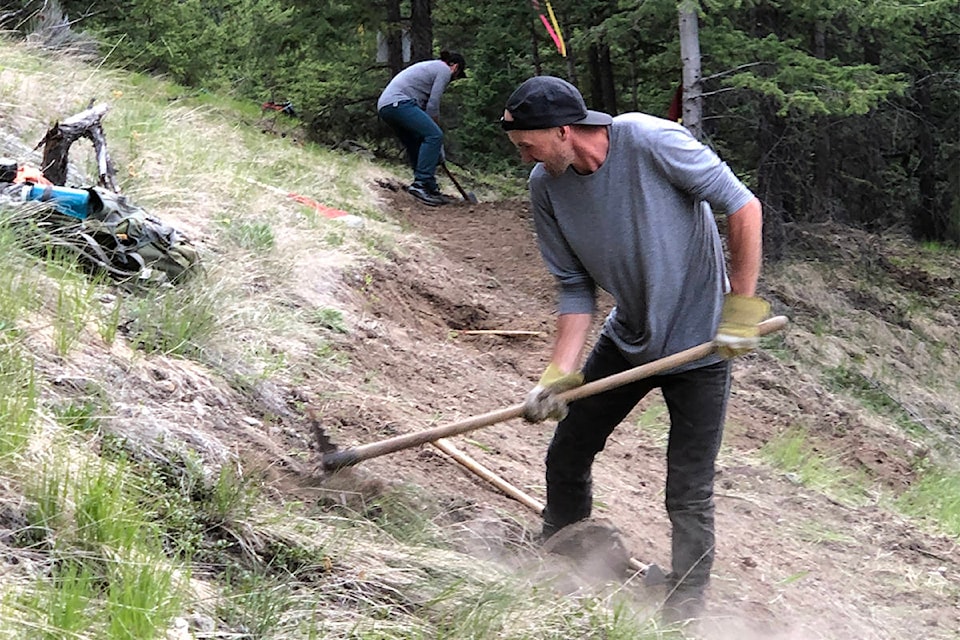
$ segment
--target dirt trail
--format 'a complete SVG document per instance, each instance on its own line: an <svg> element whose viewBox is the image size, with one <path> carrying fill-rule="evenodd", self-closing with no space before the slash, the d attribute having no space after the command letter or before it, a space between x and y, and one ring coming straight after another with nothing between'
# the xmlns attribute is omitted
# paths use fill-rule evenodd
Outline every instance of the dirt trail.
<svg viewBox="0 0 960 640"><path fill-rule="evenodd" d="M706 635L710 638L883 639L960 637L960 552L955 541L925 532L878 506L849 507L803 487L788 476L758 462L757 449L773 434L792 425L799 415L812 425L853 419L826 398L817 396L815 383L763 351L738 359L717 489L718 549ZM432 243L436 250L400 250L392 266L373 268L353 278L362 331L341 345L366 375L353 394L341 394L322 406L327 426L343 445L360 444L497 409L518 402L545 364L552 332L553 283L540 262L525 201L426 208L401 191L383 190L386 207L407 229ZM669 533L662 493L666 414L660 397L654 394L616 430L595 464L595 514L616 522L632 555L642 561L669 564ZM445 458L434 447L426 446L362 463L363 474L415 483L444 499L470 523L463 528L500 546L511 537L539 529L537 516ZM543 458L552 425L531 426L515 420L454 439L456 445L538 500L543 500ZM889 452L900 443L851 430L837 430L833 443L880 481L895 485L909 471ZM543 335L516 337L464 334L471 329L537 331Z"/></svg>

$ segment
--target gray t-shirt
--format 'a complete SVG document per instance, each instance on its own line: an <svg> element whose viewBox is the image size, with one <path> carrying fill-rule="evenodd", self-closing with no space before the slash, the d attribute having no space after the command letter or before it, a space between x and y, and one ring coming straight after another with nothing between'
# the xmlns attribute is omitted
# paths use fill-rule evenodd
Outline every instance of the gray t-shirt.
<svg viewBox="0 0 960 640"><path fill-rule="evenodd" d="M416 63L405 69L395 76L388 84L381 94L377 104L378 111L385 106L407 100L413 100L429 115L434 118L439 117L440 100L443 93L451 80L451 72L448 64L440 60L433 60Z"/></svg>
<svg viewBox="0 0 960 640"><path fill-rule="evenodd" d="M609 128L610 142L608 156L597 172L581 176L571 168L555 179L538 163L529 175L534 220L542 256L559 283L558 313L594 313L596 285L611 293L616 303L602 328L635 367L714 339L727 285L721 241L710 207L733 214L754 196L710 148L700 143L680 124L643 114L631 113L616 117ZM716 355L676 369L681 371L720 361Z"/></svg>

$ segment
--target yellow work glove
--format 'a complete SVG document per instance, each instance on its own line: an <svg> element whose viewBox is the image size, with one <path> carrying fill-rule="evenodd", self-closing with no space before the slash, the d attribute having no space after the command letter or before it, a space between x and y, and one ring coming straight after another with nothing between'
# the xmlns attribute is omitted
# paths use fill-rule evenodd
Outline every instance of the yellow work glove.
<svg viewBox="0 0 960 640"><path fill-rule="evenodd" d="M555 363L550 363L542 375L538 383L527 395L524 405L524 411L523 416L526 421L533 423L541 422L547 419L562 420L567 414L567 404L556 395L583 384L583 375L578 371L570 373L564 373Z"/></svg>
<svg viewBox="0 0 960 640"><path fill-rule="evenodd" d="M759 343L759 334L757 325L770 314L770 305L761 298L731 294L727 294L724 299L720 324L714 343L719 354L725 358L730 358L747 353L757 347Z"/></svg>

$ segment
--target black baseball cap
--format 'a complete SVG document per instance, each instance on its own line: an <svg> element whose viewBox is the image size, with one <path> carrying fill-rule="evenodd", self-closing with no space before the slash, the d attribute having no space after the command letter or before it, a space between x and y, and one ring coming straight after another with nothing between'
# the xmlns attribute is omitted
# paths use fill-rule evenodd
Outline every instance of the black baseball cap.
<svg viewBox="0 0 960 640"><path fill-rule="evenodd" d="M582 125L604 126L612 124L612 117L608 114L587 109L583 98L578 89L568 82L560 78L551 76L537 76L527 80L516 89L507 101L505 108L513 118L509 121L501 118L501 125L504 130L524 130L547 129L571 124Z"/></svg>

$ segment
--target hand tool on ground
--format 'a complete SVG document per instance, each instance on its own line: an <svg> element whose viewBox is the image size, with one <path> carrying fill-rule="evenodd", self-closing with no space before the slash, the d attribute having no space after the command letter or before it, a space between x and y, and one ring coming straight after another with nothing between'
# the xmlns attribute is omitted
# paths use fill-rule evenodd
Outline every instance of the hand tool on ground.
<svg viewBox="0 0 960 640"><path fill-rule="evenodd" d="M441 162L440 164L447 176L453 183L465 201L467 201L473 204L477 204L478 200L473 192L466 192L447 167L446 162Z"/></svg>
<svg viewBox="0 0 960 640"><path fill-rule="evenodd" d="M323 453L322 464L323 471L332 471L354 465L360 462L441 439L461 434L523 416L524 404L520 403L504 408L425 430L395 436L381 441L342 450L338 450L320 425L316 425L317 439ZM674 354L583 385L557 395L564 401L568 402L589 396L667 371L678 366L698 360L714 352L717 346L710 341ZM784 316L776 316L758 324L758 334L764 336L783 329L789 320Z"/></svg>
<svg viewBox="0 0 960 640"><path fill-rule="evenodd" d="M506 495L531 509L538 515L542 513L544 505L501 477L478 461L462 451L446 439L439 439L430 443L465 468L497 488Z"/></svg>

